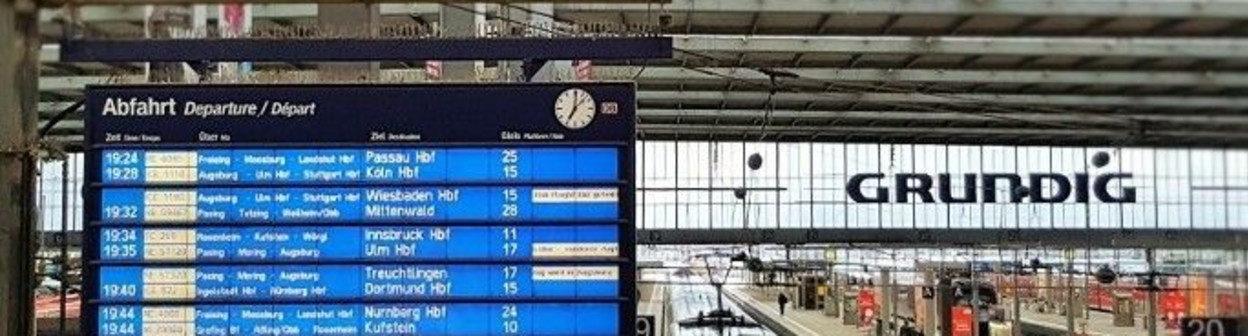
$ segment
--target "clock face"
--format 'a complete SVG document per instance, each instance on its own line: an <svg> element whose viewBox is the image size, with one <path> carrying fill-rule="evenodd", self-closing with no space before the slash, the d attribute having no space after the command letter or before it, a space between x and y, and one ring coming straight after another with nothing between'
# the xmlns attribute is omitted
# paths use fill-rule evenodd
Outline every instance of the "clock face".
<svg viewBox="0 0 1248 336"><path fill-rule="evenodd" d="M555 103L554 112L556 118L561 124L570 129L580 129L585 127L594 119L596 112L596 104L592 97L585 90L573 88L566 90L559 95Z"/></svg>

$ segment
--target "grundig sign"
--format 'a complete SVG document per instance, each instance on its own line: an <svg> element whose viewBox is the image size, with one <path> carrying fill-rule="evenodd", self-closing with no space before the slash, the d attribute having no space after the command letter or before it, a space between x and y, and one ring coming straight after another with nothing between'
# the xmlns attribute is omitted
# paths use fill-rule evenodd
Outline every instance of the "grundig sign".
<svg viewBox="0 0 1248 336"><path fill-rule="evenodd" d="M1134 203L1136 199L1135 187L1121 187L1121 195L1113 195L1108 185L1115 179L1130 179L1133 174L1121 173L1110 173L1094 176L1083 173L1075 174L1073 185L1069 176L1053 173L1033 173L1026 176L1027 185L1023 185L1024 177L1017 174L1006 173L962 174L962 190L954 191L952 174L937 174L934 179L930 174L903 173L894 175L892 181L892 199L883 173L854 174L848 181L846 187L849 197L857 203L908 203L912 194L924 203L933 203L937 201L945 203L998 203L996 188L1002 182L1008 183L1009 203L1021 203L1025 200L1035 203L1060 203L1066 201L1073 192L1076 203L1088 203L1090 194L1103 203ZM861 184L869 180L878 181L880 187L864 191ZM1045 180L1052 182L1051 187L1056 188L1055 192L1045 193L1042 187Z"/></svg>

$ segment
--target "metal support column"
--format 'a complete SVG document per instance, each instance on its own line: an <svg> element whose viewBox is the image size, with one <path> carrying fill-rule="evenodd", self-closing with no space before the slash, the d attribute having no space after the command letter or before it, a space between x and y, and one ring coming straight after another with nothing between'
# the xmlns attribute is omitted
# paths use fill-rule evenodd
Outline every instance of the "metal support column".
<svg viewBox="0 0 1248 336"><path fill-rule="evenodd" d="M1145 325L1149 336L1158 336L1157 322L1158 320L1157 311L1157 303L1158 301L1157 292L1154 288L1157 282L1155 274L1155 251L1151 248L1145 250L1147 267L1150 279L1146 309Z"/></svg>
<svg viewBox="0 0 1248 336"><path fill-rule="evenodd" d="M896 299L891 271L889 268L881 268L880 282L881 294L882 299L878 300L880 307L878 314L880 314L880 322L885 330L891 333L890 323L893 322L895 306L894 302Z"/></svg>
<svg viewBox="0 0 1248 336"><path fill-rule="evenodd" d="M66 155L61 161L61 226L59 244L60 253L58 257L58 280L62 283L59 287L59 304L58 335L67 335L67 296L70 283L68 279L70 261L68 247L70 243L69 238L69 223L72 216L70 202L72 193L70 187L72 172L70 164L71 155Z"/></svg>
<svg viewBox="0 0 1248 336"><path fill-rule="evenodd" d="M526 80L533 82L567 81L575 78L575 74L571 73L571 62L566 60L533 60L525 63L532 63L535 69L531 75L526 72ZM529 12L524 12L526 16L522 18L517 18L528 22L532 27L533 34L544 36L553 36L557 23L553 20L554 8L553 3L532 3L518 6L527 7ZM569 78L560 78L561 74L572 76Z"/></svg>
<svg viewBox="0 0 1248 336"><path fill-rule="evenodd" d="M451 4L442 4L440 8L440 18L439 23L443 38L466 38L477 37L477 14L472 4L455 5ZM442 63L442 79L448 81L473 81L477 80L476 69L476 61L447 61Z"/></svg>
<svg viewBox="0 0 1248 336"><path fill-rule="evenodd" d="M929 270L923 270L923 285L931 290L933 296L924 300L925 318L923 326L923 330L925 334L934 335L939 323L940 316L936 290L937 288L936 283L937 279L936 274Z"/></svg>
<svg viewBox="0 0 1248 336"><path fill-rule="evenodd" d="M829 296L825 301L825 314L835 318L840 317L841 311L841 297L844 292L841 288L840 276L836 269L839 260L838 251L830 246L825 253L825 257L829 269L828 276L830 283L827 295Z"/></svg>
<svg viewBox="0 0 1248 336"><path fill-rule="evenodd" d="M936 303L936 312L935 314L938 318L938 326L939 332L933 335L949 336L953 336L952 309L955 305L953 292L954 290L951 279L946 274L938 274L934 300Z"/></svg>
<svg viewBox="0 0 1248 336"><path fill-rule="evenodd" d="M335 37L344 37L365 38L372 37L381 22L380 11L380 5L373 3L351 3L347 4L317 4L317 22L327 35L341 35ZM380 76L380 62L328 62L318 64L318 78L323 81L348 81L352 82L377 80Z"/></svg>
<svg viewBox="0 0 1248 336"><path fill-rule="evenodd" d="M1248 288L1243 288L1239 287L1239 284L1248 284L1248 269L1244 269L1248 266L1248 249L1240 250L1240 260L1239 267L1236 267L1236 272L1239 276L1239 281L1232 281L1235 286L1234 288L1240 300L1239 309L1239 313L1242 315L1248 315ZM1233 255L1230 259L1234 260Z"/></svg>
<svg viewBox="0 0 1248 336"><path fill-rule="evenodd" d="M1221 312L1219 308L1218 299L1218 289L1216 285L1216 280L1217 274L1213 271L1207 271L1206 274L1205 284L1203 284L1205 288L1205 310L1201 316L1221 316Z"/></svg>
<svg viewBox="0 0 1248 336"><path fill-rule="evenodd" d="M5 319L0 325L0 335L25 336L34 334L33 306L35 241L35 205L34 190L36 157L38 64L40 48L38 29L38 12L34 2L29 0L0 0L0 84L0 120L0 318Z"/></svg>
<svg viewBox="0 0 1248 336"><path fill-rule="evenodd" d="M1012 302L1013 308L1011 328L1011 336L1022 336L1022 320L1021 303L1022 297L1018 278L1021 268L1013 270L1011 277L1013 283ZM1015 248L1013 260L1017 261L1021 261L1017 248L1016 250Z"/></svg>
<svg viewBox="0 0 1248 336"><path fill-rule="evenodd" d="M1074 251L1068 249L1064 251L1066 262L1066 270L1067 275L1064 283L1065 289L1065 309L1063 309L1066 319L1066 330L1073 335L1077 332L1075 317L1074 279L1073 275L1074 259Z"/></svg>

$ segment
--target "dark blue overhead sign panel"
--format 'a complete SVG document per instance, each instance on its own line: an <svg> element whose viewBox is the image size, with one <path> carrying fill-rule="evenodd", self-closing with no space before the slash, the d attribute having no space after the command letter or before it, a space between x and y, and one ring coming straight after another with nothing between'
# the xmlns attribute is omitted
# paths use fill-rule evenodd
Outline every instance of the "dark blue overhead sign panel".
<svg viewBox="0 0 1248 336"><path fill-rule="evenodd" d="M111 39L79 38L62 40L59 60L66 62L160 62L244 61L273 62L346 61L449 60L574 60L578 59L601 60L671 59L673 54L673 41L671 37L655 36L591 36L585 37L445 39L441 38L387 38L365 39L322 38L270 39L264 38L214 39Z"/></svg>
<svg viewBox="0 0 1248 336"><path fill-rule="evenodd" d="M87 89L88 188L86 215L90 223L85 237L84 328L89 335L614 335L633 334L635 315L633 184L634 87L624 83L574 84L464 85L104 86Z"/></svg>

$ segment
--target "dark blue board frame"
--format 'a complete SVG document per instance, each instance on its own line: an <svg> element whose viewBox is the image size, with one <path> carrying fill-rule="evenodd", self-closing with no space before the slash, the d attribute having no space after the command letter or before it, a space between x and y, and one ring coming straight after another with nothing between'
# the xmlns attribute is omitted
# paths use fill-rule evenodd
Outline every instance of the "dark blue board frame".
<svg viewBox="0 0 1248 336"><path fill-rule="evenodd" d="M603 82L593 83L357 85L314 84L306 85L156 85L88 86L86 94L86 135L87 185L84 215L88 223L84 237L84 292L82 328L87 336L98 334L98 282L102 160L98 153L110 149L168 149L342 147L381 148L509 146L575 146L584 145L617 147L620 151L617 170L622 180L608 184L619 187L619 312L618 329L621 335L633 335L636 302L634 189L635 87L633 83ZM297 116L218 116L206 118L182 114L189 100L203 105L228 103L265 105L280 101L297 104L316 103L316 113ZM596 117L586 127L574 130L562 126L553 114L556 96L573 87L589 92L599 108ZM139 102L173 102L174 115L127 116L103 115L108 98ZM195 263L161 262L165 266L189 266ZM188 187L192 184L162 185L157 188ZM229 135L229 142L223 141L222 135Z"/></svg>

